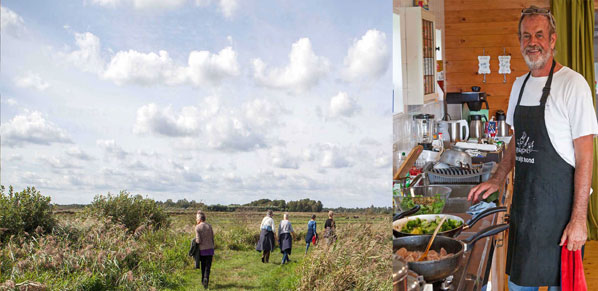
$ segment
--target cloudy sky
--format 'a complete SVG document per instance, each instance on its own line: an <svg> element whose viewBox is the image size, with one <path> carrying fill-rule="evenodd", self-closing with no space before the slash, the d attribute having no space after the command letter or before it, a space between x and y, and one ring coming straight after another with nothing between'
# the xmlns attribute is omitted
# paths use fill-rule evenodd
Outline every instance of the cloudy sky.
<svg viewBox="0 0 598 291"><path fill-rule="evenodd" d="M29 1L3 0L1 11L1 63L0 78L1 108L1 184L20 188L35 186L57 203L89 203L96 194L116 193L124 189L160 200L184 198L214 204L246 203L261 198L293 200L305 198L320 200L328 207L390 206L392 117L391 44L391 3L373 5L372 1L350 1L128 0Z"/></svg>

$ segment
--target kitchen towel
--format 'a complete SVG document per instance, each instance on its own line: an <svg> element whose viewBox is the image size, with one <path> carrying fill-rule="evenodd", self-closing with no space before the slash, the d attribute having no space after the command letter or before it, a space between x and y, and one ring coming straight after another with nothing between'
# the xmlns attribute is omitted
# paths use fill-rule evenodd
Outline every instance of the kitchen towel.
<svg viewBox="0 0 598 291"><path fill-rule="evenodd" d="M587 287L584 272L581 254L581 250L573 251L569 251L567 248L567 242L562 246L561 259L561 291L587 291Z"/></svg>

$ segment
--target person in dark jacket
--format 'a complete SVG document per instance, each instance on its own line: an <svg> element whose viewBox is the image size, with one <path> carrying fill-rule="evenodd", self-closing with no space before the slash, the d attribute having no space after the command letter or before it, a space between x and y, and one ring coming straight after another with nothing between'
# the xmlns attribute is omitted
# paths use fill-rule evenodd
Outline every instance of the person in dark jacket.
<svg viewBox="0 0 598 291"><path fill-rule="evenodd" d="M265 215L260 226L260 238L256 247L256 251L262 252L262 263L268 263L269 261L270 252L274 249L276 236L274 232L274 221L272 217L273 215L273 211L268 209L266 217Z"/></svg>
<svg viewBox="0 0 598 291"><path fill-rule="evenodd" d="M316 214L312 215L311 219L308 223L307 229L307 233L305 238L306 244L305 254L307 254L307 252L314 237L317 239L316 224Z"/></svg>
<svg viewBox="0 0 598 291"><path fill-rule="evenodd" d="M290 261L289 257L291 253L292 249L292 242L295 236L295 234L290 221L288 219L288 213L283 214L283 220L281 220L278 230L279 240L279 245L283 256L281 264L285 265L284 264Z"/></svg>
<svg viewBox="0 0 598 291"><path fill-rule="evenodd" d="M328 215L329 217L326 221L324 226L325 228L324 236L326 239L326 245L329 246L333 244L336 240L337 236L336 235L336 225L332 215L334 215L333 211L329 211Z"/></svg>
<svg viewBox="0 0 598 291"><path fill-rule="evenodd" d="M194 240L197 245L197 250L195 251L196 257L196 269L200 268L201 264L202 280L202 284L206 289L208 288L209 278L214 251L215 244L214 243L214 237L212 228L209 224L205 222L206 218L206 214L200 211L197 214L197 224L195 228L196 236Z"/></svg>

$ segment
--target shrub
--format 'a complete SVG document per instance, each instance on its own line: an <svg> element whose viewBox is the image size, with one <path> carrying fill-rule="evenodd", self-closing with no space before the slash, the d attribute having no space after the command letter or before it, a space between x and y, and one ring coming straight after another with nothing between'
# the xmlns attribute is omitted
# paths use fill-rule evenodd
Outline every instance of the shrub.
<svg viewBox="0 0 598 291"><path fill-rule="evenodd" d="M110 218L115 221L124 225L128 230L132 232L136 230L140 227L144 228L148 226L158 229L169 224L168 216L161 206L158 205L154 200L137 195L134 196L125 191L121 191L119 195L113 195L109 193L106 196L102 195L97 195L87 209L87 214L98 215Z"/></svg>
<svg viewBox="0 0 598 291"><path fill-rule="evenodd" d="M6 239L13 235L29 234L38 233L38 234L51 232L57 220L53 217L53 207L50 203L50 197L44 196L37 190L33 187L28 187L21 192L14 192L12 186L9 186L8 193L5 195L5 187L0 184L0 241L6 241Z"/></svg>

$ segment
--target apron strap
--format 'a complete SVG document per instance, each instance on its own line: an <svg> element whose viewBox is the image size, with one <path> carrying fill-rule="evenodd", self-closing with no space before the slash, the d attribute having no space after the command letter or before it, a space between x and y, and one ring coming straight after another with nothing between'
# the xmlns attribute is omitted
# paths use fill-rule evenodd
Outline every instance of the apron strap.
<svg viewBox="0 0 598 291"><path fill-rule="evenodd" d="M516 106L519 106L521 101L524 89L527 82L531 75L531 72L529 72L524 81L521 87L519 94L518 100Z"/></svg>
<svg viewBox="0 0 598 291"><path fill-rule="evenodd" d="M543 106L545 105L550 92L553 75L554 70L556 62L553 58L551 69L546 83L543 89L543 93L541 98L540 105Z"/></svg>

